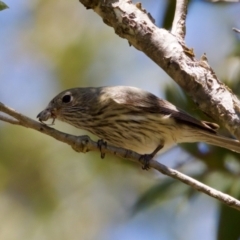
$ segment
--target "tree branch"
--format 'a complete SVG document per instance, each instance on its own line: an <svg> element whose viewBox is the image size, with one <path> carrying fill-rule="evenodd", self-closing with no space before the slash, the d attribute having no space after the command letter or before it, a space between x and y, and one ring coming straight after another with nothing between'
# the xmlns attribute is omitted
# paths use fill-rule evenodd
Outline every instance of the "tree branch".
<svg viewBox="0 0 240 240"><path fill-rule="evenodd" d="M171 33L180 39L184 39L185 38L186 30L186 24L187 6L188 0L176 0L176 5L175 12L172 29Z"/></svg>
<svg viewBox="0 0 240 240"><path fill-rule="evenodd" d="M0 116L0 120L2 120L2 121L17 125L19 125L19 121L5 116L1 115Z"/></svg>
<svg viewBox="0 0 240 240"><path fill-rule="evenodd" d="M236 28L232 28L232 30L238 33L240 33L240 30Z"/></svg>
<svg viewBox="0 0 240 240"><path fill-rule="evenodd" d="M114 28L116 34L123 38L127 39L129 43L139 50L143 52L158 65L182 87L185 91L191 97L201 110L225 127L240 140L240 101L232 92L228 87L219 80L213 70L206 61L198 60L195 59L193 51L187 47L183 41L179 41L179 39L164 29L160 29L155 26L150 16L145 9L140 8L127 0L79 0L87 9L92 9L103 18L104 23Z"/></svg>
<svg viewBox="0 0 240 240"><path fill-rule="evenodd" d="M105 146L100 150L97 142L92 141L88 136L76 136L61 132L46 125L42 124L23 115L8 107L0 102L0 112L7 114L16 120L9 120L10 118L0 115L0 120L13 124L16 124L25 127L30 128L52 137L59 141L60 141L69 145L76 151L85 153L91 151L101 151L102 154L108 153L123 158L128 159L137 163L143 164L142 155L132 151L108 145ZM208 186L190 177L183 174L160 163L154 160L150 160L149 166L162 173L178 180L190 186L195 189L208 195L218 200L227 205L240 211L240 201L230 196Z"/></svg>

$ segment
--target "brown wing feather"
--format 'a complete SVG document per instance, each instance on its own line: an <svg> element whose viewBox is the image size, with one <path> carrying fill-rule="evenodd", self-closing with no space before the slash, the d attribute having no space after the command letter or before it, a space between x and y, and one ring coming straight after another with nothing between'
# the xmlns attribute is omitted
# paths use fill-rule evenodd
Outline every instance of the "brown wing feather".
<svg viewBox="0 0 240 240"><path fill-rule="evenodd" d="M123 104L134 107L132 108L144 109L144 111L154 113L159 113L163 114L170 115L170 117L174 118L176 122L193 126L212 133L216 133L216 131L219 127L217 124L209 122L204 121L200 121L190 115L184 111L165 100L159 98L149 92L144 91L136 88L128 87L117 87L119 91L111 94L113 97L112 99L119 104Z"/></svg>

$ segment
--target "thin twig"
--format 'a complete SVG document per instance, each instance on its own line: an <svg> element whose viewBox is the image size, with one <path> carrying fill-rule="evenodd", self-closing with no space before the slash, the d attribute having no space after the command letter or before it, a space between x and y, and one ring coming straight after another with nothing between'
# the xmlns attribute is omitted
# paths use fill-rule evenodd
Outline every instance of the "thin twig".
<svg viewBox="0 0 240 240"><path fill-rule="evenodd" d="M186 30L186 24L187 6L188 0L176 0L176 5L174 18L172 27L172 31L171 31L175 36L180 38L183 39L185 38Z"/></svg>
<svg viewBox="0 0 240 240"><path fill-rule="evenodd" d="M87 136L76 136L64 133L50 127L44 124L42 124L23 115L8 107L0 102L0 112L3 112L16 119L16 121L9 121L9 118L0 118L0 120L26 127L31 128L45 134L50 136L60 141L70 145L75 151L85 153L89 151L100 151L99 148L98 143L93 141ZM164 174L176 179L190 186L195 189L208 195L224 203L230 207L240 210L240 201L230 196L208 186L188 176L183 174L160 163L154 160L151 160L149 166ZM135 152L121 148L113 147L115 146L105 145L101 150L102 153L107 153L115 155L123 158L128 159L137 163L142 164L141 155Z"/></svg>
<svg viewBox="0 0 240 240"><path fill-rule="evenodd" d="M240 30L236 28L232 28L232 30L238 33L240 33Z"/></svg>
<svg viewBox="0 0 240 240"><path fill-rule="evenodd" d="M17 125L19 125L19 121L5 116L1 115L0 116L0 120L2 120L2 121Z"/></svg>

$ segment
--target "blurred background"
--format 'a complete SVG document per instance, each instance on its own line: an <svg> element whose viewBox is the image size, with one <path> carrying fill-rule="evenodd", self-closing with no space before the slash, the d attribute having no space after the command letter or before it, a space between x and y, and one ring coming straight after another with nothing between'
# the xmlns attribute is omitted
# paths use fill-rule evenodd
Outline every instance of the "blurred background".
<svg viewBox="0 0 240 240"><path fill-rule="evenodd" d="M47 136L28 129L0 122L0 239L9 240L67 239L102 240L130 240L134 239L187 240L240 239L240 213L223 205L209 197L197 192L177 181L164 176L152 170L142 171L141 166L108 155L103 161L99 153L77 154L70 147ZM127 41L118 37L91 9L87 11L79 1L49 0L4 0L10 8L0 12L0 101L33 119L57 93L65 89L80 86L131 85L147 90L174 103L195 116L212 121L202 114L192 102L164 72L142 53L129 46ZM200 0L191 0L188 6L186 45L194 50L198 60L204 52L220 79L226 83L236 94L240 95L240 35L232 31L232 27L240 28L240 3L216 3ZM158 160L239 199L240 195L240 160L239 155L226 150L202 144L187 144L175 148L158 158ZM158 26L170 29L176 0L145 0L141 3L154 17ZM54 127L66 132L79 135L87 133L57 121Z"/></svg>

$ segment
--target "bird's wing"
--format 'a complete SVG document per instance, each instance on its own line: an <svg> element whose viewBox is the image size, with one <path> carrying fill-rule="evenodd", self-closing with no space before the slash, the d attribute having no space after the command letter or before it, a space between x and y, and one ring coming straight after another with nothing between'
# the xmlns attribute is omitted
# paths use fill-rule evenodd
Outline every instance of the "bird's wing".
<svg viewBox="0 0 240 240"><path fill-rule="evenodd" d="M157 113L169 115L172 118L179 123L193 126L209 132L216 133L216 130L220 127L216 124L211 122L203 121L198 120L179 108L178 108L169 102L165 100L159 98L149 92L133 88L128 88L123 91L118 91L118 94L114 95L114 98L112 98L116 103L125 105L132 108L134 110L143 110L150 113Z"/></svg>

